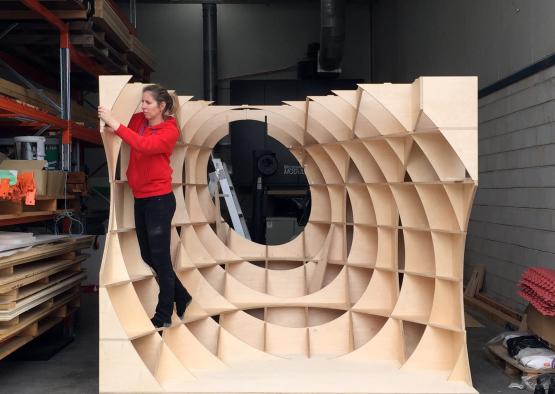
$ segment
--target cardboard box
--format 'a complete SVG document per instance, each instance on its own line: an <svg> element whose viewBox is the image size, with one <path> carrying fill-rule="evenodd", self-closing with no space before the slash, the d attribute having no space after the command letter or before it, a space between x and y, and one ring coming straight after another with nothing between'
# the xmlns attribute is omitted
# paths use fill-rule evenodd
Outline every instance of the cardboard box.
<svg viewBox="0 0 555 394"><path fill-rule="evenodd" d="M0 169L7 170L15 170L23 172L32 171L34 175L34 180L36 187L36 195L39 196L46 195L47 191L47 171L43 170L47 163L45 160L5 160L0 163Z"/></svg>
<svg viewBox="0 0 555 394"><path fill-rule="evenodd" d="M64 191L65 175L63 171L56 171L48 170L47 173L47 196L52 197L59 197L64 195Z"/></svg>
<svg viewBox="0 0 555 394"><path fill-rule="evenodd" d="M555 317L544 316L531 305L529 305L527 309L527 322L529 330L551 344L552 346L555 345Z"/></svg>

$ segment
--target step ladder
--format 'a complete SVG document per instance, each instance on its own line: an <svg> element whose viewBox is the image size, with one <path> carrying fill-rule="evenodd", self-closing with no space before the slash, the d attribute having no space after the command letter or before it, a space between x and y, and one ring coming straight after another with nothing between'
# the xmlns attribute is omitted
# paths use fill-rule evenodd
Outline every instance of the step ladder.
<svg viewBox="0 0 555 394"><path fill-rule="evenodd" d="M215 175L221 190L235 231L244 237L250 240L251 239L245 219L243 214L234 188L225 163L211 155L211 159L215 170Z"/></svg>

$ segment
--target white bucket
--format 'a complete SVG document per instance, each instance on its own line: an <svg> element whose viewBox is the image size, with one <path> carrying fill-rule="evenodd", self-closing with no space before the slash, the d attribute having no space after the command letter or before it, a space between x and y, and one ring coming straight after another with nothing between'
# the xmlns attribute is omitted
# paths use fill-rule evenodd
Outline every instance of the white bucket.
<svg viewBox="0 0 555 394"><path fill-rule="evenodd" d="M15 142L16 146L16 150L18 159L27 160L44 160L45 156L45 144L46 138L39 136L22 136L18 137L14 137Z"/></svg>

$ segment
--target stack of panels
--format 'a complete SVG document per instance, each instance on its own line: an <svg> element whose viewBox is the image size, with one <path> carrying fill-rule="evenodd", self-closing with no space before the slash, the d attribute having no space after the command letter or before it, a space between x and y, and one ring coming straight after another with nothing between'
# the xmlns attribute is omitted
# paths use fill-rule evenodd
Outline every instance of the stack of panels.
<svg viewBox="0 0 555 394"><path fill-rule="evenodd" d="M59 322L78 308L80 283L86 276L80 264L88 255L80 253L82 249L89 248L94 237L89 236L63 237L52 239L47 243L23 249L14 253L3 252L4 257L0 257L0 360Z"/></svg>

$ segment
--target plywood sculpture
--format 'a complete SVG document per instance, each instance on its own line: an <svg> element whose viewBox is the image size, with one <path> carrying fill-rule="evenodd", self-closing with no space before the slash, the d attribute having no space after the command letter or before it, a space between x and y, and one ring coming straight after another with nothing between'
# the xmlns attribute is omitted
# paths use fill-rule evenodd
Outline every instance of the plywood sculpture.
<svg viewBox="0 0 555 394"><path fill-rule="evenodd" d="M180 96L181 137L172 156L174 191L177 201L173 249L176 274L194 298L181 322L174 314L173 326L158 334L150 322L157 299L157 282L148 266L141 260L134 230L133 199L125 177L129 149L115 134L103 133L111 184L111 214L100 278L100 392L323 393L475 393L469 371L463 310L462 275L464 247L469 213L477 183L477 80L471 77L423 77L410 84L366 84L353 91L335 91L332 95L285 103L281 106L218 106ZM227 134L230 122L245 119L262 120L268 119L268 133L289 148L303 166L310 185L312 207L309 222L301 235L284 245L268 246L247 241L221 221L207 188L207 165L212 147ZM109 76L100 78L100 99L124 124L139 107L142 84L129 84L127 76Z"/></svg>

